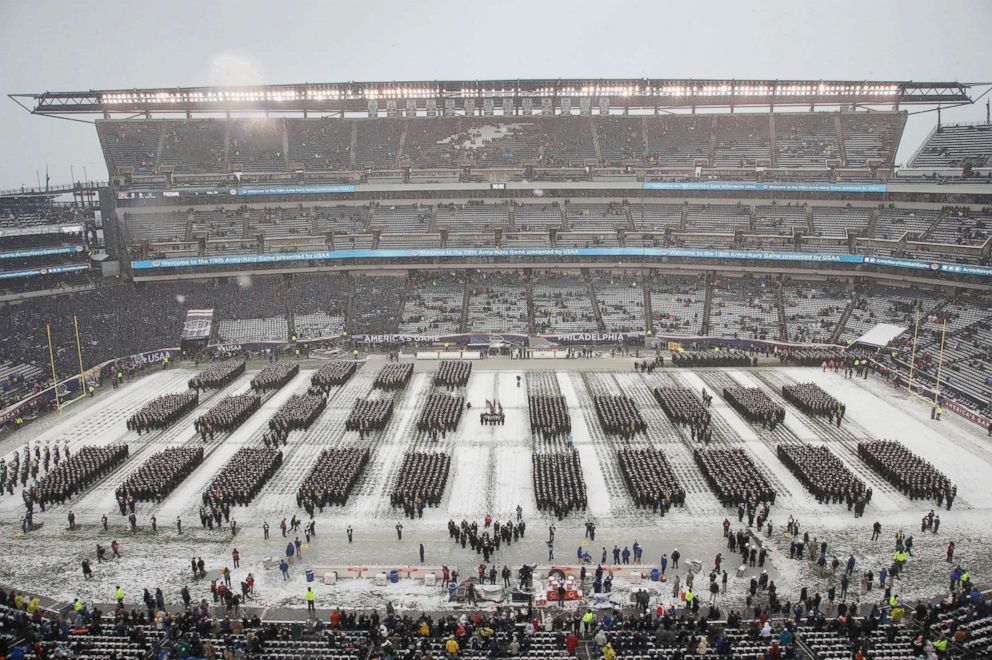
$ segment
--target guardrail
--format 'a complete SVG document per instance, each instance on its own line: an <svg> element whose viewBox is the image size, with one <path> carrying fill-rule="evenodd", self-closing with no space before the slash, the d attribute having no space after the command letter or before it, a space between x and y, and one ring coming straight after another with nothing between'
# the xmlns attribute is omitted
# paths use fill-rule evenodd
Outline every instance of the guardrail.
<svg viewBox="0 0 992 660"><path fill-rule="evenodd" d="M0 190L0 196L7 196L25 194L37 195L40 194L57 194L82 190L95 190L108 185L107 181L88 181L84 182L76 182L72 184L66 184L43 187L24 187L4 190Z"/></svg>

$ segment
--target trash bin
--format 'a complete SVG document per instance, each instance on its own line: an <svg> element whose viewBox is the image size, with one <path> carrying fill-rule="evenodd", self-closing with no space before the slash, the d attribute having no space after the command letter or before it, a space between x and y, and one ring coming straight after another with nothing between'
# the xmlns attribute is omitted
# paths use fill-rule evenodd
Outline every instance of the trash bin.
<svg viewBox="0 0 992 660"><path fill-rule="evenodd" d="M399 577L399 571L395 569L392 569L389 574L389 579L391 583L398 583Z"/></svg>
<svg viewBox="0 0 992 660"><path fill-rule="evenodd" d="M448 584L448 588L449 598L453 598L458 586L456 582L453 581Z"/></svg>
<svg viewBox="0 0 992 660"><path fill-rule="evenodd" d="M305 572L306 582L314 582L315 578L315 574L313 569L306 569Z"/></svg>
<svg viewBox="0 0 992 660"><path fill-rule="evenodd" d="M743 564L738 567L736 574L736 578L740 578L744 577L744 575L747 569L747 564Z"/></svg>
<svg viewBox="0 0 992 660"><path fill-rule="evenodd" d="M331 585L336 584L337 577L337 573L334 571L327 571L324 576L324 585Z"/></svg>
<svg viewBox="0 0 992 660"><path fill-rule="evenodd" d="M430 587L436 586L436 575L433 573L428 573L424 575L424 585Z"/></svg>
<svg viewBox="0 0 992 660"><path fill-rule="evenodd" d="M660 572L658 568L652 568L650 573L651 581L656 582L660 581Z"/></svg>

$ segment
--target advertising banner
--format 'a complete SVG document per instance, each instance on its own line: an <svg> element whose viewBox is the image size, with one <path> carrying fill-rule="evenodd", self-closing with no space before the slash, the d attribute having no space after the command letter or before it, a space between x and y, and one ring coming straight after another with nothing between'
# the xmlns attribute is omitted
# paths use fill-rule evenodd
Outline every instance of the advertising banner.
<svg viewBox="0 0 992 660"><path fill-rule="evenodd" d="M532 258L555 257L624 257L633 259L658 258L674 258L753 261L858 264L952 273L986 277L992 277L992 267L972 266L886 257L879 257L848 254L750 250L679 248L653 248L618 247L612 248L466 248L388 249L360 249L261 254L239 254L222 256L135 260L130 263L133 270L172 268L247 265L307 261L345 261L355 259L390 259L491 258L528 257Z"/></svg>
<svg viewBox="0 0 992 660"><path fill-rule="evenodd" d="M887 184L805 183L767 183L701 181L697 182L645 182L643 186L645 190L702 191L749 191L792 192L827 192L850 193L885 193L887 189Z"/></svg>
<svg viewBox="0 0 992 660"><path fill-rule="evenodd" d="M80 264L78 265L50 266L48 267L28 269L13 271L0 272L0 280L5 279L12 279L45 275L84 271L89 269L88 264Z"/></svg>
<svg viewBox="0 0 992 660"><path fill-rule="evenodd" d="M14 251L0 252L0 260L7 259L29 258L43 256L62 254L73 254L82 253L84 249L82 245L64 246L18 250Z"/></svg>
<svg viewBox="0 0 992 660"><path fill-rule="evenodd" d="M241 196L280 195L309 194L336 193L355 193L355 185L305 185L293 186L288 186L239 188L231 188L230 195Z"/></svg>

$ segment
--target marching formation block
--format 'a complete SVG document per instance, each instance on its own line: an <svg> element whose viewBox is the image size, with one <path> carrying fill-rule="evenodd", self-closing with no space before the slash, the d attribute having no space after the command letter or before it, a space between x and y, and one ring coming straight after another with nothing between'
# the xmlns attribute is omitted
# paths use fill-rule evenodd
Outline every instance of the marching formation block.
<svg viewBox="0 0 992 660"><path fill-rule="evenodd" d="M221 506L225 504L247 505L256 495L281 465L283 458L282 452L274 448L262 447L244 447L238 450L211 482L201 498L205 506Z"/></svg>
<svg viewBox="0 0 992 660"><path fill-rule="evenodd" d="M107 474L121 463L127 459L129 450L127 444L115 444L104 447L84 446L68 459L60 463L47 474L28 492L24 493L24 497L38 503L43 511L46 504L54 502L61 504L83 490L87 486Z"/></svg>
<svg viewBox="0 0 992 660"><path fill-rule="evenodd" d="M724 506L736 506L744 502L767 502L773 505L776 493L745 451L739 448L730 449L694 449L693 457L714 493Z"/></svg>
<svg viewBox="0 0 992 660"><path fill-rule="evenodd" d="M665 514L672 505L682 506L685 502L685 492L675 476L663 452L655 449L637 449L623 448L618 451L618 462L629 492L635 503L640 507L652 507L655 512L661 511L661 515Z"/></svg>
<svg viewBox="0 0 992 660"><path fill-rule="evenodd" d="M468 382L472 368L471 362L445 360L440 363L439 368L434 377L434 384L451 389L455 387L464 387Z"/></svg>
<svg viewBox="0 0 992 660"><path fill-rule="evenodd" d="M389 390L394 390L403 388L409 381L413 373L413 364L388 363L379 371L374 380L374 387L378 389Z"/></svg>
<svg viewBox="0 0 992 660"><path fill-rule="evenodd" d="M724 399L746 419L751 422L760 422L764 425L768 424L773 427L784 420L785 416L784 408L774 403L761 388L753 387L730 387L723 390Z"/></svg>
<svg viewBox="0 0 992 660"><path fill-rule="evenodd" d="M136 413L128 419L126 424L128 429L137 431L140 436L141 431L160 430L166 428L174 422L196 408L199 402L198 392L191 389L179 394L169 394L158 397L147 403Z"/></svg>
<svg viewBox="0 0 992 660"><path fill-rule="evenodd" d="M394 506L414 503L418 501L434 507L439 504L447 481L450 469L450 457L445 453L407 452L402 463L398 479L391 496L391 502Z"/></svg>
<svg viewBox="0 0 992 660"><path fill-rule="evenodd" d="M278 390L299 373L299 364L294 362L277 362L266 366L257 374L251 379L250 384L252 389L257 392L261 392L269 390Z"/></svg>
<svg viewBox="0 0 992 660"><path fill-rule="evenodd" d="M188 385L190 389L198 390L207 389L219 389L234 381L237 377L245 373L246 365L245 360L237 359L224 361L210 366L189 380Z"/></svg>
<svg viewBox="0 0 992 660"><path fill-rule="evenodd" d="M351 491L370 459L370 449L352 447L350 448L336 448L322 451L314 466L308 474L300 488L297 497L297 505L306 507L311 513L315 506L322 511L324 506L337 505L344 506Z"/></svg>
<svg viewBox="0 0 992 660"><path fill-rule="evenodd" d="M129 476L117 490L117 498L129 497L139 501L160 501L167 495L202 463L204 455L203 446L195 447L178 447L168 448L152 456L136 471Z"/></svg>
<svg viewBox="0 0 992 660"><path fill-rule="evenodd" d="M622 395L609 396L594 396L594 403L597 415L602 428L608 433L618 435L628 439L637 433L645 432L647 427L634 401L629 397Z"/></svg>
<svg viewBox="0 0 992 660"><path fill-rule="evenodd" d="M577 449L572 449L567 451L532 455L533 475L537 505L540 510L552 510L560 520L573 509L585 510L587 506L586 486Z"/></svg>
<svg viewBox="0 0 992 660"><path fill-rule="evenodd" d="M311 377L311 384L325 392L329 392L330 388L343 385L351 378L356 371L359 363L355 361L337 360L325 364Z"/></svg>
<svg viewBox="0 0 992 660"><path fill-rule="evenodd" d="M790 470L821 503L840 503L847 502L849 510L853 507L858 516L865 505L871 499L872 491L859 479L825 446L793 445L778 444L777 455Z"/></svg>
<svg viewBox="0 0 992 660"><path fill-rule="evenodd" d="M890 483L911 499L935 499L939 507L945 499L953 499L956 494L956 488L946 476L932 465L897 442L880 440L858 443L858 453L862 460Z"/></svg>

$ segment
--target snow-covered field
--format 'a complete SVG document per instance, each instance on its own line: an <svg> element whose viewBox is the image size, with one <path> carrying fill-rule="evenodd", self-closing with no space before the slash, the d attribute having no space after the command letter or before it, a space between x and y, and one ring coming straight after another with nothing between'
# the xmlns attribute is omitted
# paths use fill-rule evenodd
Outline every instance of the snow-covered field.
<svg viewBox="0 0 992 660"><path fill-rule="evenodd" d="M524 540L501 548L494 560L499 566L546 562L548 525L556 524L556 562L574 564L577 548L585 543L596 560L604 548L631 546L635 539L645 548L644 564L653 565L677 546L684 559L699 558L707 573L717 552L724 552L726 569L741 563L727 556L720 528L725 515L737 526L736 512L721 507L693 462L689 433L670 424L651 394L652 386L675 385L713 392L714 446L742 446L780 494L770 516L775 528L767 567L784 600L804 585L823 592L833 578L817 578L811 562L790 561L782 527L792 514L811 535L829 540L828 556L855 554L859 570L878 569L892 559L891 536L900 529L917 537L907 576L897 588L903 599L936 595L947 586L944 548L950 539L980 585L991 559L992 444L982 430L948 413L941 422L931 421L927 404L876 379L850 379L815 368L663 370L650 374L635 373L626 359L558 363L556 371L529 371L527 362L493 360L475 364L468 385L460 392L472 405L455 432L435 444L416 430L417 416L432 387L432 364L420 364L406 388L392 394L372 390L372 381L384 361L372 357L347 384L332 391L327 408L309 430L291 432L283 464L250 505L233 511L242 530L233 540L228 531L200 529L197 512L204 487L239 447L259 445L268 419L291 394L306 391L313 369L306 369L275 394L236 432L207 443L204 462L160 503L138 504L139 532L131 533L115 504L114 489L156 451L200 441L191 424L223 396L248 390L249 373L222 390L202 396L198 408L168 429L140 436L126 430L125 419L155 395L182 391L193 370L182 368L151 374L122 388L70 406L63 416L46 419L0 441L0 456L8 458L27 442L68 442L72 448L128 442L130 458L111 474L68 503L34 514L40 528L23 535L20 525L23 508L20 491L0 496L0 583L67 601L77 597L107 603L117 583L136 599L143 588L161 586L173 603L182 585L188 583L196 599L208 594L208 582L191 579L189 558L202 556L212 572L229 565L233 548L241 551L241 568L234 570L235 587L250 571L256 576L257 605L303 607L304 567L349 564L394 565L419 563L418 546L424 544L427 564L457 566L463 575L472 574L482 557L447 540L447 520L511 519L518 503L529 526ZM526 393L537 381L566 397L589 496L589 511L557 521L536 511L530 463L532 452L552 450L530 435ZM686 491L687 505L663 518L632 506L615 455L624 442L602 432L591 402L596 393L624 394L636 400L650 431L630 442L663 450ZM264 558L282 556L287 540L278 532L280 519L306 515L295 503L296 489L324 448L367 445L372 455L346 506L326 509L315 518L317 532L285 582L277 570L262 568ZM941 510L940 534L920 533L920 519L932 506L908 500L859 460L856 441L871 438L896 440L935 465L959 487L952 511ZM780 442L823 443L875 491L864 517L856 520L844 507L818 503L777 459L774 447ZM388 501L406 450L447 451L452 457L450 478L440 507L426 509L422 519L407 520ZM369 581L343 581L334 586L316 585L319 606L368 606L391 600L411 609L447 606L441 591L407 582L375 588ZM787 409L786 422L772 433L744 421L721 397L723 387L735 384L761 388ZM782 384L814 381L848 406L841 429L805 415L780 398ZM395 412L386 429L362 439L343 428L355 399L369 396L395 398ZM505 426L481 426L478 411L493 396L501 401L507 417ZM122 543L122 560L96 565L95 544ZM726 600L742 603L746 578L732 577ZM79 561L90 558L95 579L83 581ZM596 522L596 541L584 541L584 522ZM873 521L883 523L882 541L869 541ZM656 602L671 602L670 589L658 587ZM79 529L67 530L68 511L76 513ZM270 524L271 540L262 539L262 523ZM393 526L403 521L403 540L398 540ZM106 513L111 529L104 533L99 521ZM184 521L183 536L174 528L177 515ZM354 527L354 542L349 544L343 530ZM158 519L158 534L149 530L152 515Z"/></svg>

